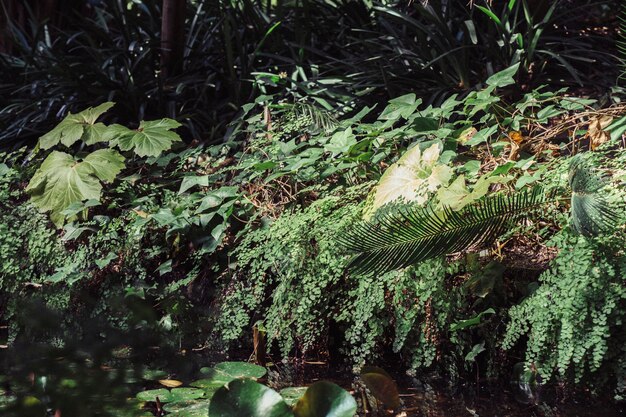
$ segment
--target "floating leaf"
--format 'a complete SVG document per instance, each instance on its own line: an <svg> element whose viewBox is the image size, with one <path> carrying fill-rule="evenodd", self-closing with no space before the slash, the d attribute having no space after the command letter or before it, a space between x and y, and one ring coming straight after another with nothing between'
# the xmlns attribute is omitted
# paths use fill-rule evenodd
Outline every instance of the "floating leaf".
<svg viewBox="0 0 626 417"><path fill-rule="evenodd" d="M163 409L172 415L179 417L207 417L209 412L210 401L186 400L188 401L179 401L171 403L165 404Z"/></svg>
<svg viewBox="0 0 626 417"><path fill-rule="evenodd" d="M40 137L39 144L42 149L48 149L61 143L66 146L70 146L81 139L88 145L107 140L106 134L107 128L104 124L95 122L101 115L115 105L111 101L100 105L94 108L91 107L79 113L75 114L71 113L54 128L51 131Z"/></svg>
<svg viewBox="0 0 626 417"><path fill-rule="evenodd" d="M181 381L168 379L162 379L158 381L161 385L162 385L169 388L174 388L179 387L184 384Z"/></svg>
<svg viewBox="0 0 626 417"><path fill-rule="evenodd" d="M308 388L306 387L288 387L280 391L280 394L289 406L294 406L300 398L302 398Z"/></svg>
<svg viewBox="0 0 626 417"><path fill-rule="evenodd" d="M247 379L233 380L226 386L219 389L214 395L211 400L209 408L209 416L215 417L293 417L292 411L282 398L277 392L254 381Z"/></svg>
<svg viewBox="0 0 626 417"><path fill-rule="evenodd" d="M139 392L135 397L139 400L149 402L155 402L158 396L160 402L164 403L172 401L172 397L170 391L164 388L156 389Z"/></svg>
<svg viewBox="0 0 626 417"><path fill-rule="evenodd" d="M294 413L296 417L353 417L357 409L357 404L353 397L346 391L334 383L324 381L320 381L310 386L303 397L299 400L294 408Z"/></svg>
<svg viewBox="0 0 626 417"><path fill-rule="evenodd" d="M162 119L153 121L142 121L138 129L132 130L119 125L112 125L110 128L114 129L116 135L115 144L123 151L133 150L138 155L142 157L149 156L159 156L162 152L170 149L173 143L181 141L180 136L171 130L182 126L177 121L170 119Z"/></svg>
<svg viewBox="0 0 626 417"><path fill-rule="evenodd" d="M400 405L400 401L398 389L395 382L387 372L377 367L363 367L361 374L361 378L371 393L377 400L391 408L395 409Z"/></svg>
<svg viewBox="0 0 626 417"><path fill-rule="evenodd" d="M196 388L173 388L171 391L162 387L161 389L157 389L144 391L137 394L136 398L142 401L148 401L155 402L158 396L160 403L167 403L181 401L193 400L204 396L204 391Z"/></svg>
<svg viewBox="0 0 626 417"><path fill-rule="evenodd" d="M231 379L244 378L248 378L257 379L263 377L268 371L263 367L258 365L245 362L223 362L215 365L214 369L219 372L231 377Z"/></svg>

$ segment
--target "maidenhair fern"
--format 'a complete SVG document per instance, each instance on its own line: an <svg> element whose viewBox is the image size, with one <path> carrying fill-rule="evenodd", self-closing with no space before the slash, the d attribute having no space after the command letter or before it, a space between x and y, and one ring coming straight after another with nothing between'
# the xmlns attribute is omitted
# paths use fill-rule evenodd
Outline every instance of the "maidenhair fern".
<svg viewBox="0 0 626 417"><path fill-rule="evenodd" d="M585 377L592 375L602 367L609 367L604 375L611 374L610 368L617 368L626 358L626 352L623 348L626 344L626 288L623 283L626 278L626 255L624 251L624 236L613 236L603 239L590 240L564 229L552 239L551 244L560 250L558 257L552 263L551 268L541 275L538 289L518 305L511 308L510 315L511 319L502 346L509 349L522 340L526 341L526 361L535 365L545 379L557 374L566 378L572 375L578 383Z"/></svg>

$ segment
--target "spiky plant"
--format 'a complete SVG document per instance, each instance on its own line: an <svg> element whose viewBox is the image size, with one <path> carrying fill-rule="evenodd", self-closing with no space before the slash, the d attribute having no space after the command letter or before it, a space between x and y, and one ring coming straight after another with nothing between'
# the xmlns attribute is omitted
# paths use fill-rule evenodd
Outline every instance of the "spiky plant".
<svg viewBox="0 0 626 417"><path fill-rule="evenodd" d="M382 273L412 265L439 256L466 250L479 245L491 243L516 223L531 216L538 209L557 201L555 191L546 192L541 186L511 195L501 194L491 196L476 204L459 211L445 208L441 211L435 211L432 206L422 207L410 205L388 210L372 221L358 223L352 231L339 239L346 250L354 255L349 264L349 268L360 274ZM573 229L586 236L596 235L613 227L617 217L610 205L598 192L602 186L602 182L581 159L575 158L570 167L570 183L572 188L571 211Z"/></svg>

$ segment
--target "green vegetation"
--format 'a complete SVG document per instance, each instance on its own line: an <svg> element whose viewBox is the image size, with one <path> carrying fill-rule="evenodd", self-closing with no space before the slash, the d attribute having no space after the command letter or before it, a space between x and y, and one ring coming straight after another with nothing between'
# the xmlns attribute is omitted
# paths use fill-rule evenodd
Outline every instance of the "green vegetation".
<svg viewBox="0 0 626 417"><path fill-rule="evenodd" d="M618 402L626 399L626 108L619 77L618 43L597 34L608 27L618 35L620 23L608 12L614 3L522 1L490 2L307 1L189 1L181 27L166 28L168 8L159 1L90 1L84 21L72 14L42 19L36 6L26 11L0 32L0 71L8 75L0 86L0 361L0 412L84 415L94 404L65 405L93 390L114 392L120 403L102 405L102 416L124 409L127 415L351 417L357 412L379 414L404 407L394 378L371 363L393 363L392 375L405 373L421 382L442 379L450 386L508 380L532 402L543 384L554 384L560 396L582 391ZM342 384L297 380L290 372L310 360L352 370ZM170 28L184 42L168 54L158 52ZM67 365L68 370L43 361L46 356ZM91 374L105 382L81 385ZM164 370L147 377L142 366Z"/></svg>

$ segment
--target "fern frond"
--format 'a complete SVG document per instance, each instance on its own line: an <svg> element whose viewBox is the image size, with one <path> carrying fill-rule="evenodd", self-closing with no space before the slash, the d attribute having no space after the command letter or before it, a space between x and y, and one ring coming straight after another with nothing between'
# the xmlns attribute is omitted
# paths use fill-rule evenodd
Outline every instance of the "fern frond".
<svg viewBox="0 0 626 417"><path fill-rule="evenodd" d="M600 192L605 183L602 180L587 164L578 154L570 161L569 179L569 183L572 190L571 203L571 223L572 227L576 232L585 236L594 236L614 228L618 220L618 216L615 210Z"/></svg>
<svg viewBox="0 0 626 417"><path fill-rule="evenodd" d="M297 116L301 116L308 117L311 121L313 126L318 129L325 130L331 130L338 126L338 121L331 113L327 111L306 103L295 103L293 106L293 113Z"/></svg>
<svg viewBox="0 0 626 417"><path fill-rule="evenodd" d="M356 272L363 274L382 273L401 268L435 257L464 250L481 243L492 241L507 230L513 222L528 215L532 210L544 205L552 199L552 195L547 196L542 188L537 187L531 190L512 195L498 195L490 197L478 204L457 212L447 208L442 212L436 212L430 207L420 207L410 206L388 212L375 221L357 224L354 230L339 239L348 252L355 253L348 266Z"/></svg>

